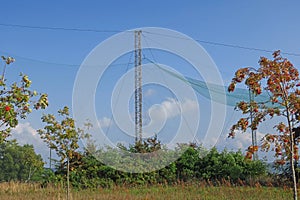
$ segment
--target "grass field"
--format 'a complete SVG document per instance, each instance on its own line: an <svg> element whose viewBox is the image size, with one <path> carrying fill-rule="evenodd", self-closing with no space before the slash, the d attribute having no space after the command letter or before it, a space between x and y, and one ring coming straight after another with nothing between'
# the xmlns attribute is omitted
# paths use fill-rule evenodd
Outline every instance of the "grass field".
<svg viewBox="0 0 300 200"><path fill-rule="evenodd" d="M212 186L206 186L198 184L185 185L184 183L179 185L171 186L160 186L160 185L148 187L147 186L131 188L121 187L116 187L109 189L87 190L79 190L81 191L72 190L71 195L71 199L77 200L100 199L129 199L127 200L136 199L187 199L214 199L218 200L223 199L253 199L257 200L268 199L273 200L292 199L292 191L288 188L265 187L257 186L256 187L242 186L237 187L231 186L222 186L218 187ZM11 200L23 199L42 200L51 200L66 199L66 192L61 188L56 187L40 188L40 186L36 184L8 183L0 183L0 199Z"/></svg>

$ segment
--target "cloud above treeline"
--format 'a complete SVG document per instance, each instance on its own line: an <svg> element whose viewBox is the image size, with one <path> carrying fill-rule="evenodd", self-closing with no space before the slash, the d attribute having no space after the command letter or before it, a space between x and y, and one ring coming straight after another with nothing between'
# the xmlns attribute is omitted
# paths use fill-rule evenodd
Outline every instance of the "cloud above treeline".
<svg viewBox="0 0 300 200"><path fill-rule="evenodd" d="M44 161L47 161L49 156L49 149L46 144L40 137L35 128L33 128L29 122L24 122L26 123L19 123L17 127L12 130L12 133L10 138L8 139L16 139L19 144L22 145L28 144L33 145L36 153L42 155Z"/></svg>

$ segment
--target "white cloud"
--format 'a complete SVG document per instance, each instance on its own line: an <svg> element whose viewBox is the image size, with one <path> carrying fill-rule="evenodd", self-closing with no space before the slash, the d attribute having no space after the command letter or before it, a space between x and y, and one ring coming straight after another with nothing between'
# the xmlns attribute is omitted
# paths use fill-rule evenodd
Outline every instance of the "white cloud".
<svg viewBox="0 0 300 200"><path fill-rule="evenodd" d="M247 132L243 133L241 132L237 132L235 138L227 138L228 135L226 134L221 135L216 146L217 146L217 148L221 150L225 148L232 151L236 151L240 149L243 153L245 153L250 145L252 145L252 139L251 132ZM258 158L261 159L267 159L268 162L273 162L274 160L274 152L270 151L268 152L264 152L259 150L258 153ZM256 133L257 139L257 143L259 147L260 143L260 142L265 133L259 132Z"/></svg>
<svg viewBox="0 0 300 200"><path fill-rule="evenodd" d="M198 102L190 99L186 99L181 102L173 98L169 98L159 104L152 105L148 112L150 118L148 124L143 127L145 137L149 137L153 135L153 133L160 133L162 129L168 127L163 131L176 134L180 128L180 132L190 132L189 127L193 129L195 124L198 125L198 117L194 115L197 114L198 108ZM181 139L191 139L193 134L188 136L184 135ZM177 117L184 116L184 120ZM164 137L170 137L165 135L164 135ZM177 124L169 125L173 123Z"/></svg>
<svg viewBox="0 0 300 200"><path fill-rule="evenodd" d="M153 89L149 89L144 92L144 97L149 97L155 94L156 91Z"/></svg>
<svg viewBox="0 0 300 200"><path fill-rule="evenodd" d="M14 130L15 133L18 134L23 134L21 133L26 132L33 136L34 136L38 133L37 132L33 127L32 128L29 122L27 122L23 124L22 123L18 124L18 125Z"/></svg>
<svg viewBox="0 0 300 200"><path fill-rule="evenodd" d="M188 112L197 110L199 107L198 102L193 100L187 99L183 102L182 107L183 112Z"/></svg>
<svg viewBox="0 0 300 200"><path fill-rule="evenodd" d="M244 132L246 133L241 132L237 132L234 139L226 137L228 136L227 134L221 135L221 136L218 141L218 144L216 144L220 147L225 147L228 149L232 150L236 150L241 149L242 151L248 148L252 143L252 136L250 132ZM256 134L257 140L258 145L265 134L257 131Z"/></svg>
<svg viewBox="0 0 300 200"><path fill-rule="evenodd" d="M198 108L198 103L199 102L188 99L187 99L182 102L180 102L177 100L173 98L168 98L168 99L164 101L160 104L153 106L148 110L149 115L156 118L157 119L161 119L162 117L165 119L172 118L180 115L180 114L188 112L197 110Z"/></svg>
<svg viewBox="0 0 300 200"><path fill-rule="evenodd" d="M104 118L98 120L99 124L101 128L105 128L110 126L114 123L113 122L110 118L106 117L102 117Z"/></svg>
<svg viewBox="0 0 300 200"><path fill-rule="evenodd" d="M37 133L36 129L33 128L29 122L24 122L26 123L19 123L17 127L12 130L11 137L8 139L16 139L17 141L20 145L29 144L34 146L34 149L37 154L41 154L44 160L46 160L48 159L49 149L47 146L40 137Z"/></svg>

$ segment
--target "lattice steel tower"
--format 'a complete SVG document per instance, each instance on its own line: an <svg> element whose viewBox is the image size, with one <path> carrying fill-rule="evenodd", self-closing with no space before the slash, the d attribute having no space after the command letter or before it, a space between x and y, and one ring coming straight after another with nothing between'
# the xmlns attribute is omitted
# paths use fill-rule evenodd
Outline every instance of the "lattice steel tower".
<svg viewBox="0 0 300 200"><path fill-rule="evenodd" d="M251 91L249 87L249 101L251 106L250 107L250 120L252 125L253 121L253 112L252 105L251 105L254 100L254 95ZM257 141L256 130L255 130L251 127L252 143L253 148L255 146L257 146ZM258 160L258 154L256 150L253 155L253 160Z"/></svg>
<svg viewBox="0 0 300 200"><path fill-rule="evenodd" d="M141 40L141 36L142 32L143 31L139 30L134 32L135 48L135 142L141 142L142 140L142 55Z"/></svg>

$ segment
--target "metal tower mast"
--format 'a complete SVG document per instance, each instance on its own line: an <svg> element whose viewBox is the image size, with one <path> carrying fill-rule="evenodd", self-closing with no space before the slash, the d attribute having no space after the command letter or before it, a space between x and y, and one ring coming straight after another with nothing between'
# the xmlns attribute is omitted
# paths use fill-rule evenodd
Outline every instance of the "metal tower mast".
<svg viewBox="0 0 300 200"><path fill-rule="evenodd" d="M257 143L256 130L252 130L254 129L251 127L252 141L252 146L257 146ZM253 98L253 94L250 89L249 87L249 96L250 104L252 103L254 96ZM250 115L251 125L253 121L253 114L252 105L250 108ZM253 156L253 160L258 160L258 155L256 151L255 151Z"/></svg>
<svg viewBox="0 0 300 200"><path fill-rule="evenodd" d="M142 140L142 58L141 39L141 34L142 32L143 31L139 30L134 32L135 33L134 37L135 43L135 138L135 142L141 142Z"/></svg>

